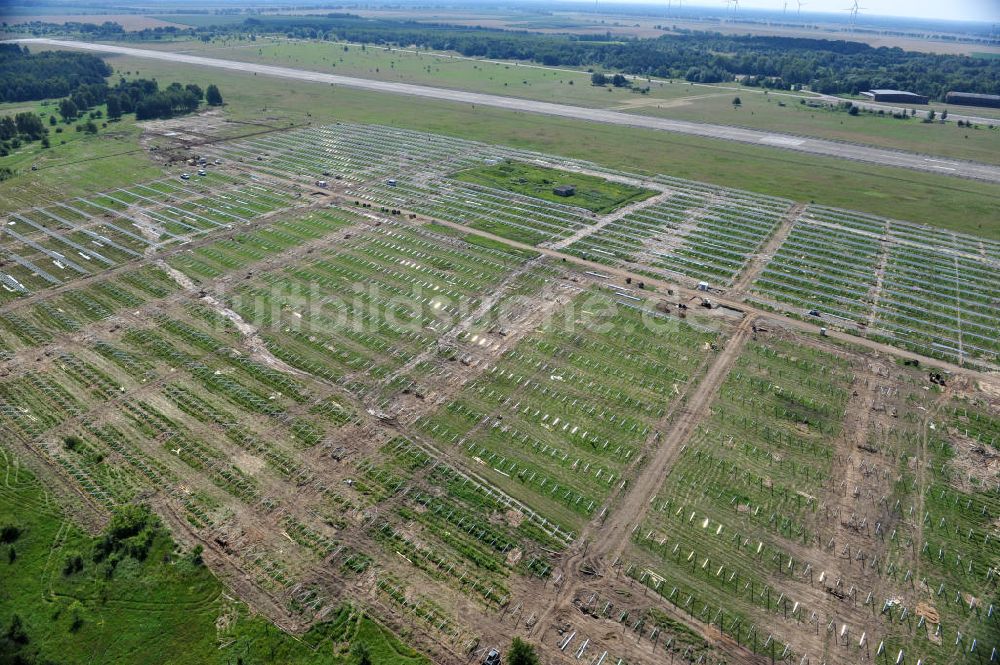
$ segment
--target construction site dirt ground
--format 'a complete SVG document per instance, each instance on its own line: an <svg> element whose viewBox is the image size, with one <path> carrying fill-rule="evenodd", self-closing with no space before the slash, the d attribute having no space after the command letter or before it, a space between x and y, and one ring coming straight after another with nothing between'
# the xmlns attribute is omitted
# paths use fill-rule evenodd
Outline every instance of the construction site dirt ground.
<svg viewBox="0 0 1000 665"><path fill-rule="evenodd" d="M884 534L891 528L913 532L913 543L924 542L924 520L893 510L890 501L908 481L917 516L925 514L924 495L934 484L934 440L947 440L958 452L951 464L954 490L974 494L998 482L997 453L945 422L947 409L969 402L996 418L1000 410L1000 389L995 376L931 361L907 364L889 347L840 335L820 336L802 322L758 311L737 301L761 264L755 261L732 290L730 308L687 306L698 295L678 285L584 261L553 246L531 248L537 255L510 266L472 310L457 317L433 345L381 377L362 367L336 381L292 366L255 323L235 312L225 296L266 277L303 269L324 251L341 248L356 258L387 229L426 235L430 222L459 230L458 225L405 211L394 215L354 206L344 182L317 191L310 183L228 160L212 169L295 193L295 204L237 230L218 233L165 252L153 252L138 261L165 268L177 290L3 362L3 380L59 367L63 354L86 356L98 341L120 346L126 331L156 331L158 316L197 326L196 310L215 313L234 352L294 381L310 398L285 412L288 423L330 399L348 406L354 417L311 448L287 445L284 422L257 414L240 414L241 424L273 442L273 459L237 446L213 423L186 417L160 393L170 383L192 390L195 384L158 360L159 377L104 400L47 432L42 445L17 439L10 442L93 530L106 521L107 508L86 495L59 464L60 438L83 422L97 429L119 421L123 404L139 400L184 422L191 437L211 442L253 487L257 500L241 500L222 490L209 462L196 469L159 438L140 441L137 446L174 485L146 487L136 497L150 504L185 547L204 546L204 560L234 594L285 630L301 634L345 601L358 605L440 663L466 663L519 635L538 645L543 662L665 662L676 657L694 662L765 663L776 655L729 626L686 610L628 571L659 564L637 544L636 533L699 427L714 414L720 394L751 346L780 349L792 344L811 358L837 359L851 376L839 429L822 442L829 449L830 469L808 497L818 508L802 518L813 537L780 539L793 575L763 564L752 573L815 614L750 605L761 639L773 633L799 663L875 662L877 635L903 649L919 643L932 663L969 649L935 645L873 605L889 599L940 626L935 596L871 563L875 558L918 577L932 567L917 549L899 550ZM493 488L485 469L459 445L443 446L421 432L422 421L442 412L547 326L584 294L607 292L628 277L649 284L640 304L681 326L716 332L718 341L687 368L691 379L680 385L601 505L564 546L545 555L548 575L519 573L520 547L508 552L505 603L486 600L443 571L450 566L476 573L472 563L415 559L414 551L432 557L418 509L405 506L411 491L444 497L433 475L440 466L480 487ZM284 220L325 213L341 215L345 222L327 234L216 277L191 279L169 261L212 243ZM151 122L143 145L168 163L181 164L223 139L249 135L208 114L181 123ZM362 461L380 462L399 439L434 460L400 477L400 492L373 492ZM531 515L525 494L501 498L490 518L495 525L516 529ZM334 538L368 565L352 574L339 549L316 555L293 525L315 541ZM194 495L211 497L213 526L195 526L184 510L185 500ZM997 636L996 626L969 614L967 630ZM375 526L395 511L412 516L387 530ZM501 311L504 327L480 330L480 320ZM505 397L512 403L533 400L526 383ZM6 314L66 289L0 307ZM501 237L462 228L467 233L528 250ZM996 587L986 585L980 603L989 604ZM352 506L335 514L332 495ZM464 341L475 331L489 342L479 345ZM90 283L114 279L114 271L88 278ZM458 238L441 238L453 250L465 247ZM531 307L514 298L523 289L530 294ZM343 337L344 349L358 343L359 337ZM251 131L283 132L281 127L260 127ZM944 380L931 379L939 367L945 367ZM282 306L283 322L296 313ZM114 379L133 386L123 372Z"/></svg>

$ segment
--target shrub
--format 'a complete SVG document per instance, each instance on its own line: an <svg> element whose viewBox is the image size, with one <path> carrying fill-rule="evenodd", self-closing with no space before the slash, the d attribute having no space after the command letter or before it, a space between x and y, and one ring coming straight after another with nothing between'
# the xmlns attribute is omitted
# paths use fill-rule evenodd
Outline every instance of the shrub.
<svg viewBox="0 0 1000 665"><path fill-rule="evenodd" d="M210 84L207 88L205 95L206 102L210 105L215 106L223 105L223 99L220 90L215 84Z"/></svg>
<svg viewBox="0 0 1000 665"><path fill-rule="evenodd" d="M354 657L356 665L372 665L372 659L367 646L364 642L359 642L354 643L352 650L352 654Z"/></svg>
<svg viewBox="0 0 1000 665"><path fill-rule="evenodd" d="M70 613L71 619L69 627L69 631L72 633L78 632L82 627L84 623L82 616L82 612L83 608L79 601L74 601L70 609Z"/></svg>
<svg viewBox="0 0 1000 665"><path fill-rule="evenodd" d="M21 536L21 532L20 528L12 524L4 524L0 529L0 543L9 544L14 542Z"/></svg>
<svg viewBox="0 0 1000 665"><path fill-rule="evenodd" d="M82 556L77 552L68 552L65 557L63 568L63 574L66 576L82 571L84 565Z"/></svg>
<svg viewBox="0 0 1000 665"><path fill-rule="evenodd" d="M145 560L158 532L159 522L146 505L127 505L115 508L110 522L103 536L95 543L93 557L96 563L107 562L109 568L104 572L109 578L121 557L129 557L140 561Z"/></svg>
<svg viewBox="0 0 1000 665"><path fill-rule="evenodd" d="M514 637L510 650L508 653L506 661L508 665L538 665L539 661L534 649L531 645L517 637Z"/></svg>
<svg viewBox="0 0 1000 665"><path fill-rule="evenodd" d="M22 645L28 644L29 640L21 619L18 614L14 614L11 619L6 631L6 638L15 644Z"/></svg>

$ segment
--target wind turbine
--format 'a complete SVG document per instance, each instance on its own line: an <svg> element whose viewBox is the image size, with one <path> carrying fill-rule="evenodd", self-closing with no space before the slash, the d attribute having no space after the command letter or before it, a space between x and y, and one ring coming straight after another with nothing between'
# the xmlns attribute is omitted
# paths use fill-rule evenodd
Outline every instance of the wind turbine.
<svg viewBox="0 0 1000 665"><path fill-rule="evenodd" d="M783 14L787 14L787 8L788 4L787 0L785 0L784 4L783 5Z"/></svg>
<svg viewBox="0 0 1000 665"><path fill-rule="evenodd" d="M801 16L801 10L802 8L806 3L801 0L797 0L797 16Z"/></svg>
<svg viewBox="0 0 1000 665"><path fill-rule="evenodd" d="M859 0L853 0L853 6L845 10L850 12L850 22L851 30L854 30L859 12L862 8L859 4Z"/></svg>

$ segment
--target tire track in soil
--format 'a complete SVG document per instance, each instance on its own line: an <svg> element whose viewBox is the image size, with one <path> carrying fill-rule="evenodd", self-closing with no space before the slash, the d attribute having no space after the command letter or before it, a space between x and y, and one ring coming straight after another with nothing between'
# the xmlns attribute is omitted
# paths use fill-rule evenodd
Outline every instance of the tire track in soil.
<svg viewBox="0 0 1000 665"><path fill-rule="evenodd" d="M595 557L619 556L630 539L630 526L638 523L646 511L650 500L658 491L667 473L680 453L681 448L707 414L710 406L718 391L755 328L756 317L748 316L740 323L719 354L709 367L685 406L680 412L676 423L664 438L654 456L636 479L617 508L599 529L602 535L600 543L590 555ZM590 529L598 530L593 524Z"/></svg>
<svg viewBox="0 0 1000 665"><path fill-rule="evenodd" d="M536 626L540 626L543 635L555 614L561 614L573 609L572 599L584 584L588 574L582 570L584 562L595 569L599 562L619 557L627 545L631 534L631 526L639 521L645 513L651 499L658 491L666 474L679 455L682 447L706 415L719 389L755 328L756 316L747 316L736 328L722 350L708 368L684 407L678 412L670 413L667 417L675 416L675 423L660 443L658 449L631 485L610 517L604 523L594 519L582 532L560 568L566 581L538 619ZM708 631L699 623L683 614L675 617L697 632L707 635ZM722 647L728 652L735 646L712 636L709 640L713 645ZM590 541L599 532L600 537L590 549Z"/></svg>
<svg viewBox="0 0 1000 665"><path fill-rule="evenodd" d="M801 203L791 205L769 238L757 250L728 291L734 297L746 296L746 292L755 280L763 271L771 259L784 244L795 225L806 209L806 205Z"/></svg>
<svg viewBox="0 0 1000 665"><path fill-rule="evenodd" d="M817 575L825 573L828 579L840 580L844 584L832 586L827 582L813 582L813 575L810 579L782 577L782 582L797 595L793 599L803 603L803 617L807 611L834 622L867 632L869 640L877 639L871 630L881 622L869 616L867 606L857 604L857 595L841 598L826 589L841 589L850 584L860 595L866 586L875 593L882 579L865 566L868 556L857 569L853 557L838 554L838 546L849 545L849 553L860 549L860 542L872 554L883 555L883 550L871 535L851 526L861 515L856 515L862 494L854 495L854 488L873 490L866 483L861 464L868 431L876 422L887 428L891 423L881 422L886 416L876 414L879 389L890 382L887 368L882 362L866 356L862 360L864 367L849 388L852 392L842 421L848 425L834 443L837 453L841 459L831 471L831 480L839 476L841 483L832 482L821 497L834 512L827 511L827 536L814 536L820 542L807 544L786 541L789 555L800 562L809 562ZM853 653L845 657L838 637L831 646L827 631L815 632L799 628L787 638L797 653L824 658L833 663L852 662ZM823 541L835 542L832 550L827 548ZM877 515L866 515L870 522L875 522ZM838 349L828 348L827 352L838 353Z"/></svg>

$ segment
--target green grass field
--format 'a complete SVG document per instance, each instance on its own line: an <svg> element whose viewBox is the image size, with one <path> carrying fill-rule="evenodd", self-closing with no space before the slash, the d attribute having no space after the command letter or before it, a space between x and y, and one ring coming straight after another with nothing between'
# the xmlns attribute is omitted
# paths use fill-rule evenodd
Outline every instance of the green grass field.
<svg viewBox="0 0 1000 665"><path fill-rule="evenodd" d="M966 131L953 124L924 124L919 120L899 121L884 117L863 115L855 117L828 108L812 109L798 104L798 93L776 92L765 95L763 89L730 82L716 85L695 85L682 81L637 82L636 87L650 86L650 92L644 96L627 90L591 86L589 72L524 64L519 65L479 61L455 55L338 43L259 38L256 42L219 39L209 43L198 41L176 41L153 46L162 49L249 62L257 62L366 78L423 84L590 107L605 108L693 121L741 125L767 131L791 133L1000 164L1000 130L989 131L987 127ZM988 110L956 109L952 111L989 117ZM743 108L734 111L731 103L735 95L741 98ZM946 105L934 107L940 112Z"/></svg>
<svg viewBox="0 0 1000 665"><path fill-rule="evenodd" d="M450 53L439 53L334 42L310 42L294 40L258 38L255 42L233 39L218 39L208 43L192 40L149 45L153 48L248 62L257 62L343 75L467 90L590 107L610 108L641 96L624 89L609 89L590 85L590 73L580 70L544 67L530 64L499 63L473 59ZM712 88L695 88L679 82L653 86L649 98L667 100L694 95L714 94L720 92Z"/></svg>
<svg viewBox="0 0 1000 665"><path fill-rule="evenodd" d="M687 103L658 107L650 104L634 110L639 113L691 121L736 125L758 129L858 143L863 143L890 149L904 150L987 163L1000 163L1000 127L992 130L981 124L978 129L959 127L952 121L942 124L938 122L926 123L919 118L896 119L863 112L856 116L849 115L846 111L829 107L813 108L794 99L773 94L765 95L740 94L741 107L733 107L731 95L705 96Z"/></svg>
<svg viewBox="0 0 1000 665"><path fill-rule="evenodd" d="M386 95L313 84L117 56L108 59L117 69L166 80L178 79L205 85L214 81L220 86L228 104L225 111L232 120L272 124L310 123L321 124L338 120L390 125L590 160L609 167L654 174L660 173L804 201L867 212L1000 239L1000 226L993 223L1000 200L1000 186L933 174L812 156L783 150L638 129L618 127L476 106Z"/></svg>
<svg viewBox="0 0 1000 665"><path fill-rule="evenodd" d="M932 174L813 156L777 149L502 110L389 95L114 55L108 58L119 74L206 84L218 83L227 102L226 117L239 122L264 123L273 126L304 123L322 124L339 120L390 125L590 160L609 167L654 174L660 173L804 201L872 213L1000 239L1000 226L993 223L1000 200L1000 186ZM126 184L158 171L139 152L136 159L113 158L99 161L106 172L100 177L93 176L96 161L86 170L80 162L70 162L59 171L59 184L44 171L28 173L0 186L0 191L21 191L19 202L30 201L30 191L55 191Z"/></svg>
<svg viewBox="0 0 1000 665"><path fill-rule="evenodd" d="M390 632L347 605L299 638L288 635L225 594L224 588L206 567L194 563L190 552L182 551L160 530L143 562L125 556L108 578L105 565L94 563L92 555L97 540L72 523L32 474L0 450L0 526L15 526L20 533L0 546L0 626L6 631L15 613L21 620L29 640L22 653L37 655L39 661L65 663L175 663L180 659L192 663L286 663L303 665L353 662L348 650L353 642L365 642L376 664L421 665L428 661L401 643ZM83 569L67 573L67 562L79 555Z"/></svg>
<svg viewBox="0 0 1000 665"><path fill-rule="evenodd" d="M106 120L94 120L100 129L96 136L76 131L74 126L86 120L78 120L68 124L61 122L54 126L48 126L48 117L54 114L58 117L56 103L41 102L34 104L0 104L0 115L11 115L24 111L33 111L42 115L49 130L50 148L43 148L40 141L25 144L9 156L0 158L0 166L6 166L18 172L18 176L0 183L0 213L31 207L43 203L155 177L161 173L138 145L141 129L132 116L126 116L120 121L101 126Z"/></svg>
<svg viewBox="0 0 1000 665"><path fill-rule="evenodd" d="M606 214L626 204L643 200L655 194L654 191L610 181L589 175L567 172L556 169L509 161L504 163L479 167L461 171L453 176L457 180L567 205L579 206L597 214ZM553 188L559 185L573 185L576 192L568 198L553 193Z"/></svg>
<svg viewBox="0 0 1000 665"><path fill-rule="evenodd" d="M1000 200L1000 187L975 181L795 153L774 148L738 144L654 131L610 126L483 107L380 94L120 56L108 57L118 73L220 86L227 101L226 116L234 121L280 125L330 122L338 120L383 124L592 160L605 166L652 174L661 173L803 201L857 210L1000 239L1000 226L994 223ZM97 189L125 185L160 172L142 153L91 159L125 142L101 141L99 134L88 154L68 155L60 165L24 174L0 186L0 199L7 210L55 197L90 187Z"/></svg>

